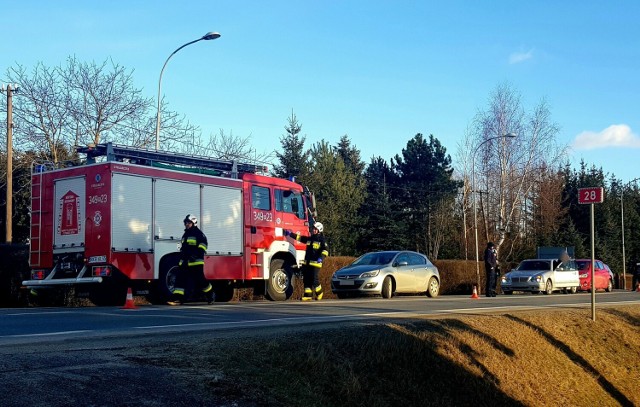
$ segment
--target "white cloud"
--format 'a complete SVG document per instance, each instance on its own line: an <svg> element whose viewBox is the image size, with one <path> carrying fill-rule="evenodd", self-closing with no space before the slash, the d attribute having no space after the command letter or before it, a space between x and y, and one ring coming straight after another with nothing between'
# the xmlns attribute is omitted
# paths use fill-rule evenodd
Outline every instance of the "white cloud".
<svg viewBox="0 0 640 407"><path fill-rule="evenodd" d="M521 63L532 58L533 58L533 49L530 50L524 53L523 51L517 52L512 53L509 57L509 64L514 64Z"/></svg>
<svg viewBox="0 0 640 407"><path fill-rule="evenodd" d="M599 132L585 131L577 135L572 144L572 148L579 150L588 150L609 147L621 147L640 148L640 136L634 134L629 126L625 124L612 125Z"/></svg>

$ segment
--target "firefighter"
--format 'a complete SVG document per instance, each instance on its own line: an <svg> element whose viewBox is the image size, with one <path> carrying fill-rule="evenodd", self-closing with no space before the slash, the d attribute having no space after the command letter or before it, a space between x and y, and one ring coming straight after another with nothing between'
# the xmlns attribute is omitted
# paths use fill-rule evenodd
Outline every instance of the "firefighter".
<svg viewBox="0 0 640 407"><path fill-rule="evenodd" d="M212 285L208 282L204 275L204 259L208 244L207 239L203 232L197 226L198 219L195 216L188 214L183 221L185 230L181 240L181 258L176 274L175 285L172 291L172 299L167 303L170 305L182 305L185 301L185 289L187 281L190 278L194 280L196 290L200 290L205 295L208 305L214 301L214 293Z"/></svg>
<svg viewBox="0 0 640 407"><path fill-rule="evenodd" d="M313 299L314 295L316 300L321 300L323 296L323 289L319 280L319 273L322 267L323 261L328 255L328 246L325 241L323 233L323 225L319 222L315 222L312 229L312 235L309 237L303 236L288 230L284 230L284 235L290 237L307 245L305 255L304 263L302 267L304 291L302 301L309 301Z"/></svg>

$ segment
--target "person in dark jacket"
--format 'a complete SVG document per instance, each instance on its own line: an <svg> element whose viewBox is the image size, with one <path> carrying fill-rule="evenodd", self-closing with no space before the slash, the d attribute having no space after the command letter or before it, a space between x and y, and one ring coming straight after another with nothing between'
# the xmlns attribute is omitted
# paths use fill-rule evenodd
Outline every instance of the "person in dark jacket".
<svg viewBox="0 0 640 407"><path fill-rule="evenodd" d="M638 288L638 284L640 284L640 262L638 262L637 261L635 270L633 274L632 279L631 291L636 291Z"/></svg>
<svg viewBox="0 0 640 407"><path fill-rule="evenodd" d="M328 255L328 246L325 241L323 233L323 225L319 222L315 222L313 226L312 235L308 237L297 234L288 230L284 230L284 235L306 244L305 258L302 267L304 291L302 301L308 301L313 299L314 294L317 301L323 298L323 289L319 280L319 273L323 265L323 261Z"/></svg>
<svg viewBox="0 0 640 407"><path fill-rule="evenodd" d="M497 265L498 267L496 252L494 244L492 242L488 242L486 248L484 252L484 259L486 278L485 295L488 297L496 297L497 273Z"/></svg>
<svg viewBox="0 0 640 407"><path fill-rule="evenodd" d="M182 305L185 301L185 290L186 284L189 278L194 280L196 290L201 290L210 305L214 299L214 293L213 288L204 275L204 260L208 244L207 239L203 232L197 226L197 218L189 213L184 220L185 229L181 241L181 249L180 247L181 258L176 274L175 285L172 291L172 299L167 303L170 305Z"/></svg>

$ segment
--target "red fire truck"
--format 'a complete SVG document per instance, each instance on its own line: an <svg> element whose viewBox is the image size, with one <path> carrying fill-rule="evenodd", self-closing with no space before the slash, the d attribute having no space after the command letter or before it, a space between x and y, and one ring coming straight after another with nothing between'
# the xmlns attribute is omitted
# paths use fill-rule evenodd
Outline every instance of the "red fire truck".
<svg viewBox="0 0 640 407"><path fill-rule="evenodd" d="M62 166L44 163L34 164L32 177L30 252L31 279L22 282L44 303L54 303L62 288L73 286L76 296L86 296L97 305L123 305L129 287L137 295L145 295L152 304L165 303L169 297L175 278L184 218L188 213L198 217L198 225L208 238L208 248L205 260L205 276L214 286L217 301L230 301L236 288L251 287L275 301L287 300L293 292L292 276L304 257L305 246L283 236L283 229L289 229L308 236L315 212L315 203L312 192L295 182L264 175L266 167L117 145L107 143L78 149L78 153L86 156L80 165Z"/></svg>

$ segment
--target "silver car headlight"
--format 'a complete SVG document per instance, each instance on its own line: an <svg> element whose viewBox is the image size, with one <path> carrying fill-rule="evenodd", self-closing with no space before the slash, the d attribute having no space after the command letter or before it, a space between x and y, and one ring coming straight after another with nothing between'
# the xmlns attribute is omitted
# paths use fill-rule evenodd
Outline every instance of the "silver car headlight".
<svg viewBox="0 0 640 407"><path fill-rule="evenodd" d="M531 282L538 283L542 282L542 275L538 274L531 277L530 280Z"/></svg>
<svg viewBox="0 0 640 407"><path fill-rule="evenodd" d="M369 278L378 276L380 272L380 270L374 270L376 271L371 271L362 273L359 277L362 278Z"/></svg>

